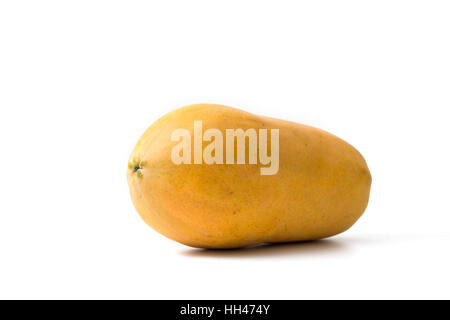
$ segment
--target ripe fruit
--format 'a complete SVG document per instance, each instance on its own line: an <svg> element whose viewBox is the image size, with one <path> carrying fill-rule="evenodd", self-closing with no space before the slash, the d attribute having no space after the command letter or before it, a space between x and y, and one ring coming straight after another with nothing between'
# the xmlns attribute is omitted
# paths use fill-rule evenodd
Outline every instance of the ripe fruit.
<svg viewBox="0 0 450 320"><path fill-rule="evenodd" d="M371 183L371 175L364 159L355 148L333 135L319 129L295 123L251 114L234 108L219 105L199 104L181 108L167 114L150 126L140 138L130 157L127 174L132 200L141 217L154 229L171 239L193 247L210 248L233 248L265 243L298 241L318 239L335 235L351 227L361 215L367 206Z"/></svg>

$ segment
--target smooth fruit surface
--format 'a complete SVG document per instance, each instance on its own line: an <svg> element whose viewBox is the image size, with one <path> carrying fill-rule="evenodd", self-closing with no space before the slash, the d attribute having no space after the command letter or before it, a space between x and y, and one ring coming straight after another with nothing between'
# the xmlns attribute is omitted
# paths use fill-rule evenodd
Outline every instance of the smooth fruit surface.
<svg viewBox="0 0 450 320"><path fill-rule="evenodd" d="M199 104L180 108L165 115L150 126L140 138L131 155L128 163L127 178L133 203L143 220L154 229L171 239L192 247L207 248L233 248L265 243L301 241L325 238L342 232L351 227L362 214L367 206L371 183L371 175L364 159L356 149L344 141L325 131L301 124L255 115L233 108L220 105ZM225 134L226 129L279 129L279 171L272 175L260 175L260 168L267 166L260 164L204 164L175 164L170 156L177 142L171 140L172 131L185 127L194 137L194 121L202 121L203 129L216 128ZM250 157L246 145L246 160ZM203 141L203 149L209 144ZM225 156L225 141L223 145Z"/></svg>

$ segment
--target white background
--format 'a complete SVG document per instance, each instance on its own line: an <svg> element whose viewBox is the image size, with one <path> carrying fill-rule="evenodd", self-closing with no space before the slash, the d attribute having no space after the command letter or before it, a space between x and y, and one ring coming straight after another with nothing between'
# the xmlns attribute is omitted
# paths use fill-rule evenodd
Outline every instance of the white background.
<svg viewBox="0 0 450 320"><path fill-rule="evenodd" d="M318 298L450 298L449 112L450 102L450 2L444 1L204 1L2 1L0 5L0 298L158 298L311 299ZM331 132L353 144L365 156L374 179L369 206L362 218L348 232L324 241L229 251L202 251L178 244L153 231L140 219L131 202L125 175L128 157L139 136L156 119L176 107L199 102L221 103L259 114L313 125Z"/></svg>

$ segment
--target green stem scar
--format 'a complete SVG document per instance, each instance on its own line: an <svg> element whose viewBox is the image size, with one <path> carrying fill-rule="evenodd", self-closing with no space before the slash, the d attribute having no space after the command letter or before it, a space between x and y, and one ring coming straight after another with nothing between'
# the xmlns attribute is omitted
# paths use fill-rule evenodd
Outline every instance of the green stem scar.
<svg viewBox="0 0 450 320"><path fill-rule="evenodd" d="M144 161L139 161L138 159L134 158L134 159L129 161L128 166L129 169L134 171L132 172L135 173L136 173L137 177L140 178L143 176L143 171L141 170L145 164Z"/></svg>

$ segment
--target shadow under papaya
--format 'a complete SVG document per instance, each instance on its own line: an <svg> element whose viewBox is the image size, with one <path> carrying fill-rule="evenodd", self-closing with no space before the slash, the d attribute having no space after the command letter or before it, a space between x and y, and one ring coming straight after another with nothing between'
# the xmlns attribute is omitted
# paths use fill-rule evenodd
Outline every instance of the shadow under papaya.
<svg viewBox="0 0 450 320"><path fill-rule="evenodd" d="M182 255L192 257L215 258L241 258L268 257L306 256L313 255L329 254L344 251L348 249L348 244L335 239L325 239L321 240L307 241L301 242L281 243L265 244L249 247L234 249L198 249L190 248L179 253Z"/></svg>

